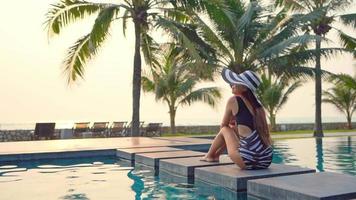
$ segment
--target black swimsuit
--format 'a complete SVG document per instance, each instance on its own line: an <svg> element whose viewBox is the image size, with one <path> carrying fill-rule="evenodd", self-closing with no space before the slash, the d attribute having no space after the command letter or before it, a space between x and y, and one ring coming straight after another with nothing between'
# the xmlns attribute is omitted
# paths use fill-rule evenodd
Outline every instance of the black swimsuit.
<svg viewBox="0 0 356 200"><path fill-rule="evenodd" d="M241 98L241 97L236 96L237 101L239 108L239 112L235 115L237 124L247 125L253 132L249 136L245 137L240 137L240 146L238 150L244 162L247 169L261 169L268 168L272 161L273 151L272 147L264 145L264 144L258 133L254 128L253 121L253 116L250 112L245 104Z"/></svg>

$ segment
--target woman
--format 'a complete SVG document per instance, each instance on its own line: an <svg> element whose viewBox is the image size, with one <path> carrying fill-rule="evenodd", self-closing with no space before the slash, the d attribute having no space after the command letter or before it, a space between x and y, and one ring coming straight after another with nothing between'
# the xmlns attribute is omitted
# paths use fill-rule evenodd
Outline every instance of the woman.
<svg viewBox="0 0 356 200"><path fill-rule="evenodd" d="M242 169L261 169L268 168L272 160L273 150L271 146L272 141L269 132L266 120L266 116L262 105L254 93L260 84L260 78L252 71L246 71L240 74L237 74L226 68L222 70L222 76L225 81L230 84L234 96L228 100L220 129L220 131L213 141L211 146L203 161L212 162L218 162L220 154L226 149L231 160L235 163ZM236 123L231 124L232 119L236 121Z"/></svg>

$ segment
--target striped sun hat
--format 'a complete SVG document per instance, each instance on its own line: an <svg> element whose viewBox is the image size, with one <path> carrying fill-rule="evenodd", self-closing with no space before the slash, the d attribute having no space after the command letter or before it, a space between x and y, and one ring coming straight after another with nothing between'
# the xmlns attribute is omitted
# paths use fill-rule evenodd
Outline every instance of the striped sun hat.
<svg viewBox="0 0 356 200"><path fill-rule="evenodd" d="M222 71L222 77L226 82L230 84L243 85L247 87L254 93L255 93L257 89L261 82L260 79L255 72L248 70L243 72L239 74L236 73L227 68L224 68Z"/></svg>

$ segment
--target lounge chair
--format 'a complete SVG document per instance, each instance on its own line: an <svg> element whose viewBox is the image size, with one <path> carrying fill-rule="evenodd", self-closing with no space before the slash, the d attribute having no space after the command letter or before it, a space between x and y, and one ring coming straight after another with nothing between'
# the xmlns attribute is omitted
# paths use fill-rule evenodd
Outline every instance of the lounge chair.
<svg viewBox="0 0 356 200"><path fill-rule="evenodd" d="M84 132L88 132L90 129L89 124L91 123L89 122L82 122L78 123L75 123L73 129L73 134L74 138L82 138Z"/></svg>
<svg viewBox="0 0 356 200"><path fill-rule="evenodd" d="M93 137L108 137L108 131L109 133L108 128L109 122L94 122L93 126L92 126L91 130L93 133Z"/></svg>
<svg viewBox="0 0 356 200"><path fill-rule="evenodd" d="M130 122L126 127L125 131L124 136L131 136L131 130L132 122ZM143 135L143 131L144 133L143 129L144 121L140 121L140 126L139 124L140 131L140 135Z"/></svg>
<svg viewBox="0 0 356 200"><path fill-rule="evenodd" d="M144 135L142 135L148 137L161 136L162 123L148 123L148 124L145 128Z"/></svg>
<svg viewBox="0 0 356 200"><path fill-rule="evenodd" d="M34 135L34 139L37 140L42 138L49 139L54 139L55 123L36 123L35 128Z"/></svg>
<svg viewBox="0 0 356 200"><path fill-rule="evenodd" d="M113 122L110 128L110 133L110 137L123 137L124 135L125 129L126 131L126 126L127 122L125 121L121 121L117 122Z"/></svg>

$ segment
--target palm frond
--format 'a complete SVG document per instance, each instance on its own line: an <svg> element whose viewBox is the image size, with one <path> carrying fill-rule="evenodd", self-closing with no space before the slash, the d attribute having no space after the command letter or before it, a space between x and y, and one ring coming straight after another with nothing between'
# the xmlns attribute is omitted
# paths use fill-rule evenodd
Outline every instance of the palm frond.
<svg viewBox="0 0 356 200"><path fill-rule="evenodd" d="M303 5L299 2L301 1L291 0L275 0L275 5L278 6L284 6L288 9L299 11L305 11L307 8Z"/></svg>
<svg viewBox="0 0 356 200"><path fill-rule="evenodd" d="M180 81L178 82L181 82L177 85L176 92L176 96L183 96L190 92L197 83L196 79L190 78Z"/></svg>
<svg viewBox="0 0 356 200"><path fill-rule="evenodd" d="M269 68L269 69L272 74L278 77L283 75L289 78L294 79L298 78L301 79L309 80L315 77L316 72L317 73L315 68L308 67L304 66L290 66L276 65L272 65L267 67ZM320 73L321 73L321 77L325 80L327 79L334 74L330 72L325 70L321 70Z"/></svg>
<svg viewBox="0 0 356 200"><path fill-rule="evenodd" d="M88 34L77 40L75 44L69 48L66 58L64 62L64 67L65 67L64 71L67 75L67 82L69 83L74 82L77 80L78 76L82 78L83 78L84 74L84 66L83 64L89 59L92 54L89 45L90 38L90 34Z"/></svg>
<svg viewBox="0 0 356 200"><path fill-rule="evenodd" d="M225 5L215 6L214 4L210 4L210 6L207 6L207 11L206 11L210 19L211 25L216 33L216 35L219 35L227 44L232 49L235 45L236 41L239 36L240 35L237 35L238 30L236 26L237 21L241 16L244 12L244 7L241 1L221 1L225 3L223 4Z"/></svg>
<svg viewBox="0 0 356 200"><path fill-rule="evenodd" d="M305 64L311 61L315 61L317 53L318 52L314 49L308 49L304 50L296 49L295 51L293 50L287 54L285 55L279 56L275 58L268 60L268 63L274 65L274 64L283 65L287 65L291 66L296 65ZM350 53L350 50L349 50L342 48L321 48L319 52L322 57L327 58L327 59L342 53Z"/></svg>
<svg viewBox="0 0 356 200"><path fill-rule="evenodd" d="M351 13L353 14L349 14L339 15L340 19L345 25L349 25L353 27L354 28L356 28L356 13Z"/></svg>
<svg viewBox="0 0 356 200"><path fill-rule="evenodd" d="M287 87L289 88L284 92L283 97L279 103L276 107L276 112L282 108L288 100L290 94L292 93L298 88L302 86L302 81L297 81L293 83L292 84L292 85Z"/></svg>
<svg viewBox="0 0 356 200"><path fill-rule="evenodd" d="M229 57L230 60L233 60L233 56L223 42L215 32L215 31L210 28L198 15L193 15L194 19L198 24L201 30L201 33L205 40L215 48L217 49L219 54L222 55Z"/></svg>
<svg viewBox="0 0 356 200"><path fill-rule="evenodd" d="M339 37L342 43L342 45L348 49L353 50L354 56L356 56L356 51L355 53L356 47L356 38L353 37L348 35L345 33L341 31L338 31Z"/></svg>
<svg viewBox="0 0 356 200"><path fill-rule="evenodd" d="M247 7L245 11L242 16L241 16L237 22L236 28L237 30L237 34L241 33L241 29L242 30L252 22L254 14L256 14L256 11L259 10L259 7L257 3L255 2L250 2Z"/></svg>
<svg viewBox="0 0 356 200"><path fill-rule="evenodd" d="M345 85L351 89L355 89L356 91L356 78L353 77L348 74L337 74L333 76L327 81L337 81L337 83L343 82Z"/></svg>
<svg viewBox="0 0 356 200"><path fill-rule="evenodd" d="M84 67L87 61L97 54L100 47L107 37L109 33L109 29L112 21L112 18L116 15L118 11L116 6L112 6L101 10L98 16L95 21L94 25L90 33L84 36L77 41L74 45L69 48L67 55L64 61L64 71L68 76L68 84L77 80L78 76L83 78L84 72Z"/></svg>
<svg viewBox="0 0 356 200"><path fill-rule="evenodd" d="M217 104L217 100L221 97L221 93L218 87L209 87L207 88L203 88L193 91L182 99L179 103L179 104L186 105L190 105L194 102L201 101L213 107Z"/></svg>
<svg viewBox="0 0 356 200"><path fill-rule="evenodd" d="M352 6L353 0L330 0L328 4L326 6L329 12L330 11L345 11L345 9L347 9L351 4Z"/></svg>
<svg viewBox="0 0 356 200"><path fill-rule="evenodd" d="M156 27L164 30L168 32L170 36L180 43L182 47L186 48L192 58L202 63L204 59L211 59L211 55L215 53L214 49L204 41L201 38L196 32L197 27L191 24L184 24L176 22L160 17L156 21Z"/></svg>
<svg viewBox="0 0 356 200"><path fill-rule="evenodd" d="M266 48L262 50L258 57L260 58L273 57L278 55L279 54L283 55L284 54L288 52L290 50L298 45L305 45L310 43L311 42L316 40L317 39L321 39L321 37L320 36L312 35L303 35L299 36L291 37L285 40L280 42L275 45Z"/></svg>
<svg viewBox="0 0 356 200"><path fill-rule="evenodd" d="M142 88L144 92L154 92L155 90L155 86L154 81L150 79L150 78L146 76L142 76L141 80L142 82Z"/></svg>
<svg viewBox="0 0 356 200"><path fill-rule="evenodd" d="M322 94L323 97L322 102L331 104L335 106L339 111L344 112L345 110L345 105L342 105L345 103L338 95L330 91L323 91ZM335 93L335 88L331 88L332 91L333 89ZM337 93L338 93L337 89L336 92Z"/></svg>
<svg viewBox="0 0 356 200"><path fill-rule="evenodd" d="M189 9L193 9L198 11L202 11L206 9L206 5L209 4L209 1L201 0L183 0L173 1L169 0L170 3L176 8Z"/></svg>
<svg viewBox="0 0 356 200"><path fill-rule="evenodd" d="M131 14L130 10L126 9L124 12L124 13L122 17L122 28L123 34L126 38L127 21L130 17L131 18L130 14Z"/></svg>
<svg viewBox="0 0 356 200"><path fill-rule="evenodd" d="M144 32L141 36L141 49L144 56L145 62L152 67L159 65L159 61L157 57L157 51L159 50L159 46L149 34Z"/></svg>
<svg viewBox="0 0 356 200"><path fill-rule="evenodd" d="M55 34L59 34L62 28L75 21L79 19L82 19L89 15L93 14L100 11L110 5L105 3L94 3L78 0L62 0L56 4L52 4L50 9L46 15L46 19L45 23L48 30L48 36L51 36Z"/></svg>

